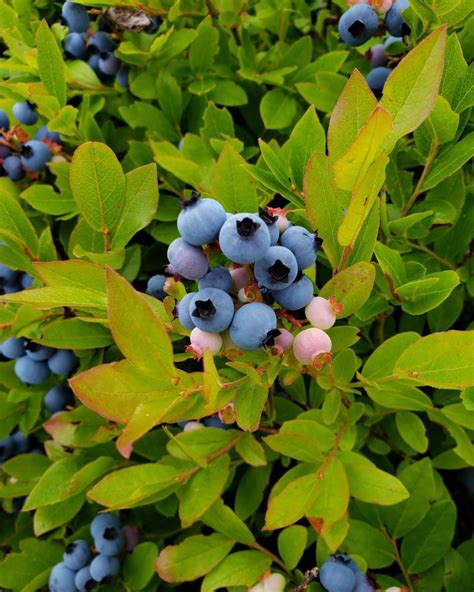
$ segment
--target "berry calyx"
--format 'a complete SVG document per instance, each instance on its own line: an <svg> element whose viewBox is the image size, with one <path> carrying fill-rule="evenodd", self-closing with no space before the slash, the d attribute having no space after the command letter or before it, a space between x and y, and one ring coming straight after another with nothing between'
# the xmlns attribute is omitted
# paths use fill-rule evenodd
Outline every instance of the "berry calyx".
<svg viewBox="0 0 474 592"><path fill-rule="evenodd" d="M250 218L247 217L242 220L237 220L236 224L237 230L238 235L243 238L252 238L260 226L259 224L254 221Z"/></svg>

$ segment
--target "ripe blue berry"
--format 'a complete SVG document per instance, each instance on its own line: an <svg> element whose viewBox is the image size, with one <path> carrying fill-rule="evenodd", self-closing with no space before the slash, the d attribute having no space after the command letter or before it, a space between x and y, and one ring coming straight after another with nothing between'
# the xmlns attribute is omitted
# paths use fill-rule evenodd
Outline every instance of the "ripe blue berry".
<svg viewBox="0 0 474 592"><path fill-rule="evenodd" d="M85 58L88 52L86 41L83 33L71 32L66 37L64 41L64 46L67 56L78 59L82 59Z"/></svg>
<svg viewBox="0 0 474 592"><path fill-rule="evenodd" d="M68 545L63 556L63 563L70 569L76 571L84 567L90 562L91 554L88 543L84 540L78 540L74 541Z"/></svg>
<svg viewBox="0 0 474 592"><path fill-rule="evenodd" d="M367 51L366 56L371 66L375 68L375 67L384 66L387 62L388 58L385 52L385 44L378 44L373 46Z"/></svg>
<svg viewBox="0 0 474 592"><path fill-rule="evenodd" d="M120 570L120 562L116 557L99 554L92 561L90 565L90 574L95 581L99 583L106 582L113 577L119 574Z"/></svg>
<svg viewBox="0 0 474 592"><path fill-rule="evenodd" d="M26 355L16 360L14 368L16 376L25 384L30 385L42 384L46 381L50 374L49 368L45 362L35 361Z"/></svg>
<svg viewBox="0 0 474 592"><path fill-rule="evenodd" d="M29 450L30 446L30 438L22 433L17 429L11 436L13 442L14 450L14 455L20 454L24 454Z"/></svg>
<svg viewBox="0 0 474 592"><path fill-rule="evenodd" d="M100 70L104 75L109 76L115 76L119 70L121 63L119 59L115 56L113 52L102 52L99 57L98 66Z"/></svg>
<svg viewBox="0 0 474 592"><path fill-rule="evenodd" d="M63 563L56 564L52 569L49 579L49 592L76 592L75 579L76 572L70 569Z"/></svg>
<svg viewBox="0 0 474 592"><path fill-rule="evenodd" d="M25 338L18 338L12 337L9 338L1 344L0 349L1 354L6 358L11 359L16 359L21 357L25 355Z"/></svg>
<svg viewBox="0 0 474 592"><path fill-rule="evenodd" d="M355 574L344 562L339 560L334 557L330 557L321 567L319 574L319 578L322 585L330 592L352 592L355 586L356 580Z"/></svg>
<svg viewBox="0 0 474 592"><path fill-rule="evenodd" d="M9 156L11 155L11 151L7 146L0 144L0 159L4 160L5 159ZM4 136L0 134L0 140L4 140ZM0 165L0 172L2 168ZM1 175L1 171L0 173Z"/></svg>
<svg viewBox="0 0 474 592"><path fill-rule="evenodd" d="M203 419L202 423L207 427L213 427L227 430L232 428L232 425L223 423L217 415L215 416L211 416Z"/></svg>
<svg viewBox="0 0 474 592"><path fill-rule="evenodd" d="M268 344L277 334L276 329L277 321L275 313L272 308L262 303L250 303L246 304L236 311L230 329L230 335L231 339L236 346L244 350L256 350Z"/></svg>
<svg viewBox="0 0 474 592"><path fill-rule="evenodd" d="M180 213L177 220L177 227L182 237L189 243L193 245L198 246L210 243L217 239L220 230L226 220L226 214L222 205L214 199L206 199L200 198L197 194L193 194L190 200L183 203L183 209Z"/></svg>
<svg viewBox="0 0 474 592"><path fill-rule="evenodd" d="M178 312L178 317L181 324L187 329L191 330L195 328L194 320L191 316L189 309L190 309L190 304L192 300L197 293L195 292L190 292L177 304Z"/></svg>
<svg viewBox="0 0 474 592"><path fill-rule="evenodd" d="M60 385L57 385L49 390L46 394L44 398L44 403L47 409L52 413L64 410L66 406L72 399L70 390L65 387Z"/></svg>
<svg viewBox="0 0 474 592"><path fill-rule="evenodd" d="M25 174L22 163L19 157L12 155L6 157L3 162L2 165L7 175L12 181L16 181L22 179Z"/></svg>
<svg viewBox="0 0 474 592"><path fill-rule="evenodd" d="M340 553L338 553L334 555L335 559L343 563L356 574L361 573L358 564L351 558L346 554Z"/></svg>
<svg viewBox="0 0 474 592"><path fill-rule="evenodd" d="M409 7L409 0L396 0L385 16L385 24L390 34L395 37L400 37L411 34L410 28L404 20L402 14L405 9Z"/></svg>
<svg viewBox="0 0 474 592"><path fill-rule="evenodd" d="M9 126L9 119L7 113L2 109L0 109L0 129L5 131L8 130Z"/></svg>
<svg viewBox="0 0 474 592"><path fill-rule="evenodd" d="M270 234L271 246L275 245L278 241L280 235L280 231L277 223L278 219L277 215L274 216L269 213L267 209L259 208L259 216L266 224Z"/></svg>
<svg viewBox="0 0 474 592"><path fill-rule="evenodd" d="M199 280L198 285L200 290L207 288L216 288L229 293L232 289L232 277L228 269L223 267L217 267L209 269L209 270L204 277Z"/></svg>
<svg viewBox="0 0 474 592"><path fill-rule="evenodd" d="M37 140L41 140L45 139L50 140L53 142L58 143L60 142L60 135L58 132L50 131L48 130L47 126L41 126L35 135L35 139Z"/></svg>
<svg viewBox="0 0 474 592"><path fill-rule="evenodd" d="M263 257L269 249L271 242L270 233L266 224L258 215L244 213L231 216L223 225L219 234L219 241L221 249L225 256L232 261L241 264L254 262Z"/></svg>
<svg viewBox="0 0 474 592"><path fill-rule="evenodd" d="M280 246L271 246L263 257L256 262L254 268L254 274L259 285L275 291L284 289L291 285L297 276L298 270L298 264L296 259L292 252L288 248Z"/></svg>
<svg viewBox="0 0 474 592"><path fill-rule="evenodd" d="M114 527L115 528L120 528L120 521L118 517L112 514L108 513L104 513L96 516L91 523L90 529L91 535L95 538L103 535L105 529Z"/></svg>
<svg viewBox="0 0 474 592"><path fill-rule="evenodd" d="M10 435L0 439L0 462L6 460L10 457L13 452L14 448L14 442L12 437Z"/></svg>
<svg viewBox="0 0 474 592"><path fill-rule="evenodd" d="M93 69L96 74L100 75L102 74L99 68L99 59L100 59L98 54L94 54L90 56L90 57L87 61L88 65Z"/></svg>
<svg viewBox="0 0 474 592"><path fill-rule="evenodd" d="M113 50L115 45L113 40L110 35L103 31L98 31L91 35L88 43L88 47L91 52L96 53L108 52Z"/></svg>
<svg viewBox="0 0 474 592"><path fill-rule="evenodd" d="M391 73L391 69L384 67L376 67L371 70L367 76L367 82L370 88L376 95L381 94L386 81L388 77Z"/></svg>
<svg viewBox="0 0 474 592"><path fill-rule="evenodd" d="M74 355L70 350L59 350L52 355L48 361L49 368L54 374L62 376L69 376L72 371L73 371L77 364L77 359Z"/></svg>
<svg viewBox="0 0 474 592"><path fill-rule="evenodd" d="M46 143L36 140L32 140L22 145L20 149L21 161L24 167L31 171L38 172L42 170L51 157L51 152Z"/></svg>
<svg viewBox="0 0 474 592"><path fill-rule="evenodd" d="M78 571L75 576L75 584L77 589L81 592L86 592L92 590L96 585L96 581L92 577L90 571L90 566L85 566Z"/></svg>
<svg viewBox="0 0 474 592"><path fill-rule="evenodd" d="M306 275L301 275L287 288L272 292L272 295L276 302L281 306L289 310L298 310L306 306L312 299L314 291L313 285L310 279Z"/></svg>
<svg viewBox="0 0 474 592"><path fill-rule="evenodd" d="M16 282L18 278L18 272L12 269L5 265L0 263L0 284L12 284Z"/></svg>
<svg viewBox="0 0 474 592"><path fill-rule="evenodd" d="M28 274L24 272L21 276L20 282L22 289L26 290L26 289L30 288L34 280L34 278Z"/></svg>
<svg viewBox="0 0 474 592"><path fill-rule="evenodd" d="M15 118L21 123L25 125L34 125L38 119L38 115L33 104L27 101L23 102L19 102L15 103L12 109L12 112Z"/></svg>
<svg viewBox="0 0 474 592"><path fill-rule="evenodd" d="M122 67L118 72L116 76L116 81L121 87L125 88L129 88L129 69L125 67Z"/></svg>
<svg viewBox="0 0 474 592"><path fill-rule="evenodd" d="M298 269L305 269L311 266L316 260L320 242L316 235L311 233L303 227L299 226L291 226L282 234L280 241L281 245L292 251L298 264Z"/></svg>
<svg viewBox="0 0 474 592"><path fill-rule="evenodd" d="M85 6L73 2L67 1L62 5L62 16L66 23L70 31L81 33L85 32L89 26L90 20Z"/></svg>
<svg viewBox="0 0 474 592"><path fill-rule="evenodd" d="M30 341L25 345L26 355L33 360L38 361L44 361L48 359L53 355L55 350L51 348L43 346L32 341Z"/></svg>
<svg viewBox="0 0 474 592"><path fill-rule="evenodd" d="M160 274L150 277L147 283L146 292L149 295L162 301L165 298L166 294L163 289L167 278Z"/></svg>
<svg viewBox="0 0 474 592"><path fill-rule="evenodd" d="M352 592L374 592L375 589L368 579L366 574L365 574L360 571L356 573L356 585Z"/></svg>
<svg viewBox="0 0 474 592"><path fill-rule="evenodd" d="M234 305L230 296L222 290L214 288L206 288L197 292L189 304L189 312L196 327L204 331L211 333L219 333L228 328L234 315Z"/></svg>
<svg viewBox="0 0 474 592"><path fill-rule="evenodd" d="M187 242L182 238L177 238L169 246L167 253L168 259L175 272L187 279L201 279L207 272L209 267L207 258L202 249Z"/></svg>
<svg viewBox="0 0 474 592"><path fill-rule="evenodd" d="M96 536L94 539L95 546L100 553L105 556L115 556L119 554L123 547L124 541L122 530L120 527L110 527L104 529L102 535Z"/></svg>
<svg viewBox="0 0 474 592"><path fill-rule="evenodd" d="M376 32L378 28L378 17L375 11L367 4L358 4L353 6L343 13L339 21L338 29L343 42L352 47L359 46L368 41Z"/></svg>

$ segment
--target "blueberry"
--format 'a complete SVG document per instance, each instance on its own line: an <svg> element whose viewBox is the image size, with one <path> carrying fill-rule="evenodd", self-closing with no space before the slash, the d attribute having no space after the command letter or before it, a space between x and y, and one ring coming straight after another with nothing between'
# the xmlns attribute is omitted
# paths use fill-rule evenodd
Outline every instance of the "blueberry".
<svg viewBox="0 0 474 592"><path fill-rule="evenodd" d="M202 423L207 427L213 427L227 430L232 428L231 424L226 424L222 422L218 416L217 415L215 416L211 416L203 419Z"/></svg>
<svg viewBox="0 0 474 592"><path fill-rule="evenodd" d="M190 314L189 310L189 306L191 301L197 293L195 292L189 292L178 304L178 317L181 324L187 329L191 329L195 328L194 321Z"/></svg>
<svg viewBox="0 0 474 592"><path fill-rule="evenodd" d="M356 585L352 592L374 592L375 589L368 579L366 574L359 572L356 575Z"/></svg>
<svg viewBox="0 0 474 592"><path fill-rule="evenodd" d="M117 73L116 78L116 82L122 87L126 89L129 88L129 69L125 67L122 67Z"/></svg>
<svg viewBox="0 0 474 592"><path fill-rule="evenodd" d="M11 436L14 447L14 454L23 454L29 451L30 445L30 438L21 433L18 429Z"/></svg>
<svg viewBox="0 0 474 592"><path fill-rule="evenodd" d="M231 339L236 346L244 350L255 350L264 346L277 335L276 328L277 321L275 313L272 308L262 303L250 303L246 304L236 311L230 329L230 335Z"/></svg>
<svg viewBox="0 0 474 592"><path fill-rule="evenodd" d="M70 31L81 33L85 32L89 26L90 20L85 6L73 2L67 1L62 5L62 16Z"/></svg>
<svg viewBox="0 0 474 592"><path fill-rule="evenodd" d="M232 289L232 277L228 269L223 267L217 267L209 269L209 270L204 277L199 280L198 285L200 290L207 288L217 288L226 292L230 292Z"/></svg>
<svg viewBox="0 0 474 592"><path fill-rule="evenodd" d="M378 28L378 17L375 11L367 4L358 4L353 6L343 13L339 21L338 29L343 42L352 47L359 46L368 41L376 32Z"/></svg>
<svg viewBox="0 0 474 592"><path fill-rule="evenodd" d="M0 263L0 284L12 284L16 282L18 278L18 272L12 269L5 265Z"/></svg>
<svg viewBox="0 0 474 592"><path fill-rule="evenodd" d="M258 215L244 213L231 216L223 225L219 234L219 241L221 249L225 256L232 261L241 264L254 262L263 257L269 249L271 242L270 233L266 224Z"/></svg>
<svg viewBox="0 0 474 592"><path fill-rule="evenodd" d="M20 150L21 160L22 163L28 170L37 172L42 170L51 157L51 152L46 143L36 140L31 140L21 146Z"/></svg>
<svg viewBox="0 0 474 592"><path fill-rule="evenodd" d="M73 371L77 364L77 359L73 353L69 350L59 350L49 358L48 363L49 368L54 374L62 376L68 376Z"/></svg>
<svg viewBox="0 0 474 592"><path fill-rule="evenodd" d="M19 284L3 284L5 285L0 285L0 293L7 294L13 293L21 291L21 285Z"/></svg>
<svg viewBox="0 0 474 592"><path fill-rule="evenodd" d="M22 382L28 385L42 384L46 381L50 374L48 366L45 362L35 361L26 355L16 360L15 365L15 373Z"/></svg>
<svg viewBox="0 0 474 592"><path fill-rule="evenodd" d="M351 558L347 555L342 553L337 553L339 554L334 555L334 558L339 561L343 563L357 575L357 574L361 573L358 564Z"/></svg>
<svg viewBox="0 0 474 592"><path fill-rule="evenodd" d="M35 136L36 141L37 140L41 140L46 139L56 143L60 143L60 135L58 132L50 131L48 130L47 126L41 126L37 132Z"/></svg>
<svg viewBox="0 0 474 592"><path fill-rule="evenodd" d="M311 233L303 227L299 226L291 226L282 234L280 241L281 245L289 249L294 255L297 261L299 269L305 269L311 266L316 261L317 255L321 242L316 234Z"/></svg>
<svg viewBox="0 0 474 592"><path fill-rule="evenodd" d="M147 283L146 292L149 295L161 300L165 299L166 294L163 289L167 278L162 275L155 275L150 277Z"/></svg>
<svg viewBox="0 0 474 592"><path fill-rule="evenodd" d="M115 556L119 554L123 547L124 541L122 530L120 527L110 526L112 527L105 528L102 533L94 538L94 543L99 553L105 556Z"/></svg>
<svg viewBox="0 0 474 592"><path fill-rule="evenodd" d="M63 563L56 564L52 569L49 579L49 592L76 592L75 579L76 572L70 569Z"/></svg>
<svg viewBox="0 0 474 592"><path fill-rule="evenodd" d="M32 341L30 341L25 345L26 355L33 360L38 361L44 361L50 358L53 354L55 350L51 348L43 346Z"/></svg>
<svg viewBox="0 0 474 592"><path fill-rule="evenodd" d="M98 54L94 54L90 56L90 57L87 61L88 64L94 71L95 72L100 75L102 73L101 72L99 68L99 59L100 59Z"/></svg>
<svg viewBox="0 0 474 592"><path fill-rule="evenodd" d="M81 59L85 58L88 52L86 41L83 33L72 32L67 35L65 39L64 44L65 51L68 56L72 58Z"/></svg>
<svg viewBox="0 0 474 592"><path fill-rule="evenodd" d="M321 567L319 574L319 578L322 585L330 592L353 592L356 582L356 577L353 571L342 562L331 556Z"/></svg>
<svg viewBox="0 0 474 592"><path fill-rule="evenodd" d="M151 34L155 33L158 30L160 22L158 16L152 16L151 19L151 23L147 29L146 28L146 33Z"/></svg>
<svg viewBox="0 0 474 592"><path fill-rule="evenodd" d="M33 277L26 273L23 273L20 278L20 282L22 289L26 290L26 289L30 288L33 283L34 279Z"/></svg>
<svg viewBox="0 0 474 592"><path fill-rule="evenodd" d="M72 542L68 545L63 556L63 563L70 569L76 571L88 565L91 557L91 554L88 543L84 540L79 539Z"/></svg>
<svg viewBox="0 0 474 592"><path fill-rule="evenodd" d="M115 76L119 70L121 63L119 59L115 56L113 52L101 52L98 63L99 70L106 76Z"/></svg>
<svg viewBox="0 0 474 592"><path fill-rule="evenodd" d="M103 513L105 514L100 514L95 517L92 522L90 528L91 535L95 538L95 537L102 536L106 528L120 528L120 521L118 517L112 514L108 513Z"/></svg>
<svg viewBox="0 0 474 592"><path fill-rule="evenodd" d="M281 306L289 310L298 310L306 306L312 299L314 290L312 282L307 276L301 274L287 289L274 291L272 294L276 302Z"/></svg>
<svg viewBox="0 0 474 592"><path fill-rule="evenodd" d="M389 68L380 66L372 69L367 76L367 82L370 88L376 95L380 95L382 91L386 81L391 72Z"/></svg>
<svg viewBox="0 0 474 592"><path fill-rule="evenodd" d="M116 557L99 554L92 561L90 565L90 574L95 581L99 583L108 581L113 577L119 574L120 570L120 562Z"/></svg>
<svg viewBox="0 0 474 592"><path fill-rule="evenodd" d="M384 66L387 62L388 58L385 52L385 44L378 44L373 46L367 51L366 56L371 66L374 67Z"/></svg>
<svg viewBox="0 0 474 592"><path fill-rule="evenodd" d="M14 448L14 442L13 437L9 435L0 440L0 462L7 460L13 452Z"/></svg>
<svg viewBox="0 0 474 592"><path fill-rule="evenodd" d="M228 328L234 315L234 305L230 296L225 292L216 288L205 288L197 293L190 302L189 308L189 312L196 327L204 331L211 333L219 333Z"/></svg>
<svg viewBox="0 0 474 592"><path fill-rule="evenodd" d="M23 102L19 102L15 103L12 109L12 112L15 118L21 123L25 125L34 125L38 119L38 115L33 104L28 101Z"/></svg>
<svg viewBox="0 0 474 592"><path fill-rule="evenodd" d="M92 577L90 571L90 566L85 566L78 571L75 576L75 585L79 592L86 592L92 590L96 585L96 581Z"/></svg>
<svg viewBox="0 0 474 592"><path fill-rule="evenodd" d="M296 259L292 252L288 248L280 246L271 246L268 250L264 257L263 257L256 262L254 268L254 274L259 285L272 290L281 290L290 286L297 276L298 270L298 264Z"/></svg>
<svg viewBox="0 0 474 592"><path fill-rule="evenodd" d="M20 338L10 337L5 341L1 344L0 349L1 354L6 358L11 359L16 359L24 356L26 352L25 351L25 338Z"/></svg>
<svg viewBox="0 0 474 592"><path fill-rule="evenodd" d="M178 230L183 238L189 243L193 245L198 246L210 243L217 239L220 230L226 220L226 214L222 205L214 199L203 199L194 193L190 200L183 202L183 209L178 216L177 223Z"/></svg>
<svg viewBox="0 0 474 592"><path fill-rule="evenodd" d="M3 168L8 176L12 181L16 181L22 179L25 174L22 163L19 157L12 155L5 158L2 164Z"/></svg>
<svg viewBox="0 0 474 592"><path fill-rule="evenodd" d="M47 409L52 413L64 410L66 406L70 403L72 398L71 393L67 388L61 385L57 385L49 390L46 394L44 398L44 403Z"/></svg>
<svg viewBox="0 0 474 592"><path fill-rule="evenodd" d="M403 19L402 12L409 7L409 0L396 0L385 16L385 24L390 34L395 37L401 37L410 34L410 29Z"/></svg>
<svg viewBox="0 0 474 592"><path fill-rule="evenodd" d="M266 224L270 234L271 244L272 246L277 244L279 238L280 232L277 222L278 222L278 215L272 215L265 209L259 207L259 216Z"/></svg>
<svg viewBox="0 0 474 592"><path fill-rule="evenodd" d="M0 129L4 130L4 131L8 130L9 126L9 118L6 112L2 109L0 109Z"/></svg>
<svg viewBox="0 0 474 592"><path fill-rule="evenodd" d="M97 31L96 33L92 34L89 40L88 47L91 52L96 53L111 52L114 48L114 42L110 35L103 31Z"/></svg>
<svg viewBox="0 0 474 592"><path fill-rule="evenodd" d="M0 142L0 158L2 161L11 155L11 151L7 146L3 145ZM3 137L0 133L0 140L4 140L4 135ZM0 165L0 172L2 168Z"/></svg>
<svg viewBox="0 0 474 592"><path fill-rule="evenodd" d="M175 272L187 279L200 279L208 272L208 260L201 247L194 246L187 242L182 238L177 238L169 245L167 253L168 259Z"/></svg>

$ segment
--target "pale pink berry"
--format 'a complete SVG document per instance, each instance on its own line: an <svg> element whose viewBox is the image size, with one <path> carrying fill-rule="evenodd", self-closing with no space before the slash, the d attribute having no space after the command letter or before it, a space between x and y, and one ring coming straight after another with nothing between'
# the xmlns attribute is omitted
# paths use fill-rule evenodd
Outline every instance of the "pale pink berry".
<svg viewBox="0 0 474 592"><path fill-rule="evenodd" d="M264 587L264 592L282 592L285 590L286 582L284 576L278 573L273 573L264 579L263 583Z"/></svg>
<svg viewBox="0 0 474 592"><path fill-rule="evenodd" d="M390 9L393 3L393 0L371 0L371 5L374 10L381 16L384 16Z"/></svg>
<svg viewBox="0 0 474 592"><path fill-rule="evenodd" d="M197 359L201 358L205 350L210 350L211 354L216 354L222 349L222 338L219 334L206 332L196 327L191 331L190 338L190 344L186 349L186 351L192 352Z"/></svg>
<svg viewBox="0 0 474 592"><path fill-rule="evenodd" d="M201 423L197 421L190 421L185 424L183 430L185 432L198 430L204 428L206 427Z"/></svg>
<svg viewBox="0 0 474 592"><path fill-rule="evenodd" d="M305 308L305 315L307 319L314 327L326 330L333 326L336 320L336 316L342 312L342 305L336 303L334 297L332 297L328 300L319 296L317 297L313 297L312 299Z"/></svg>
<svg viewBox="0 0 474 592"><path fill-rule="evenodd" d="M232 277L232 287L235 292L239 292L243 288L244 288L252 283L252 279L251 274L248 268L244 267L232 266L229 270Z"/></svg>
<svg viewBox="0 0 474 592"><path fill-rule="evenodd" d="M263 583L259 583L248 589L248 592L265 592L265 589Z"/></svg>
<svg viewBox="0 0 474 592"><path fill-rule="evenodd" d="M122 528L122 532L124 536L124 542L125 550L129 552L133 550L135 546L139 543L140 537L138 528L126 525Z"/></svg>
<svg viewBox="0 0 474 592"><path fill-rule="evenodd" d="M310 328L300 332L295 338L293 344L293 351L296 359L305 365L311 364L317 367L321 367L325 363L330 361L330 353L332 346L331 338L323 331L317 328Z"/></svg>
<svg viewBox="0 0 474 592"><path fill-rule="evenodd" d="M277 216L276 223L280 232L283 233L288 228L290 223L286 216L287 216L288 210L283 209L279 208L267 208L268 213L272 216Z"/></svg>
<svg viewBox="0 0 474 592"><path fill-rule="evenodd" d="M396 586L393 586L386 589L385 592L402 592L402 590L401 588Z"/></svg>
<svg viewBox="0 0 474 592"><path fill-rule="evenodd" d="M293 335L287 330L283 328L279 328L280 334L274 338L274 344L271 349L272 353L276 355L282 355L291 348L293 343L294 339Z"/></svg>

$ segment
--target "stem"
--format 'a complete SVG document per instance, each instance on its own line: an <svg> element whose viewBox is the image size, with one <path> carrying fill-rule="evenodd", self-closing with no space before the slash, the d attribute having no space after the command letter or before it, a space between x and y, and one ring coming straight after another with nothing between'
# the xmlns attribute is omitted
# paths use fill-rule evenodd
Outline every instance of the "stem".
<svg viewBox="0 0 474 592"><path fill-rule="evenodd" d="M396 540L391 537L385 528L381 528L384 535L389 541L393 547L396 561L399 566L403 576L406 582L409 592L415 592L409 575L401 559Z"/></svg>
<svg viewBox="0 0 474 592"><path fill-rule="evenodd" d="M336 435L336 439L332 448L325 459L318 472L318 478L323 479L326 471L331 461L337 453L339 448L340 443L342 439L349 424L348 416L346 417L340 427Z"/></svg>
<svg viewBox="0 0 474 592"><path fill-rule="evenodd" d="M108 238L109 232L107 228L102 228L101 233L103 237L104 243L104 252L108 252L110 250L109 237Z"/></svg>
<svg viewBox="0 0 474 592"><path fill-rule="evenodd" d="M425 246L408 240L404 242L409 246L413 248L424 252L428 254L433 258L449 269L456 271L457 268L450 262L446 259L438 255L432 250Z"/></svg>
<svg viewBox="0 0 474 592"><path fill-rule="evenodd" d="M409 211L416 201L418 197L421 192L423 184L433 162L437 154L439 147L437 140L433 146L429 155L426 161L423 171L417 184L409 200L402 210L400 216L403 217L407 215Z"/></svg>
<svg viewBox="0 0 474 592"><path fill-rule="evenodd" d="M347 245L344 249L339 266L337 271L340 271L344 269L350 254L352 250L352 245Z"/></svg>

